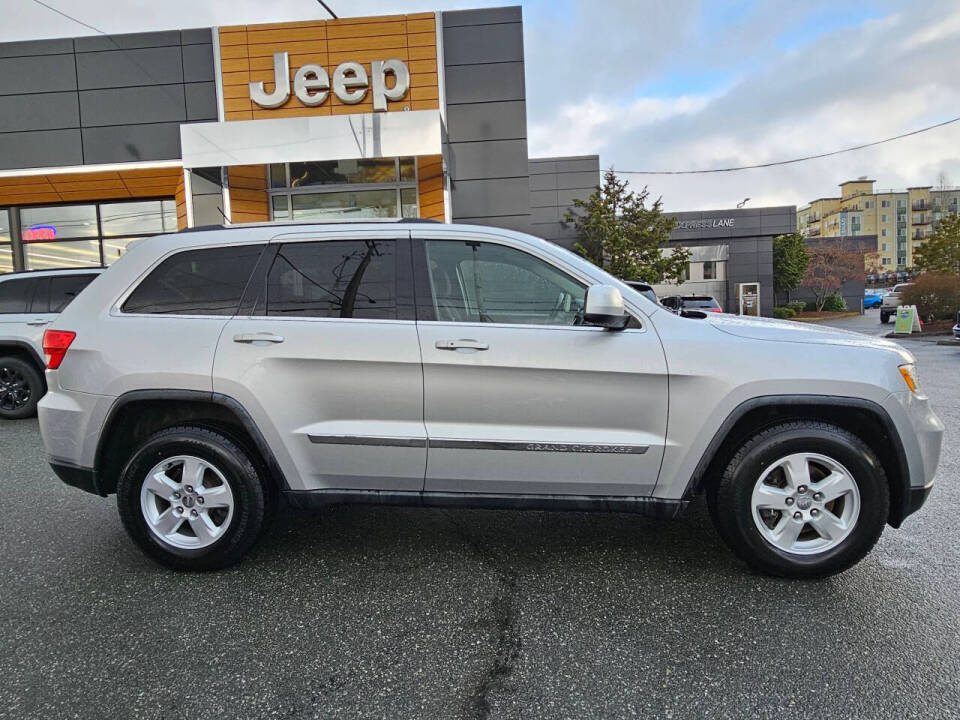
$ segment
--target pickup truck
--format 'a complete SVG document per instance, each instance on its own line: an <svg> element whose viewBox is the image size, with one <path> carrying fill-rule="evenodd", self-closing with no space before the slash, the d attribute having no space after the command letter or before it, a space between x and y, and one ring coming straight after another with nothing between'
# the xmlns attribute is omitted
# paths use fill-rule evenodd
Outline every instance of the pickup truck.
<svg viewBox="0 0 960 720"><path fill-rule="evenodd" d="M896 314L897 309L902 303L902 299L901 295L904 289L913 284L911 283L903 283L895 285L893 290L883 297L880 308L880 317L881 323L887 323L890 317Z"/></svg>

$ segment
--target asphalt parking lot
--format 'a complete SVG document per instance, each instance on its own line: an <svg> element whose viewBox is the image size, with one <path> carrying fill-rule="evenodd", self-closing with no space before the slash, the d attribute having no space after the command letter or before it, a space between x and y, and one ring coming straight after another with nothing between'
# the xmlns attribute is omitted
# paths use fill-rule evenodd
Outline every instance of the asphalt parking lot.
<svg viewBox="0 0 960 720"><path fill-rule="evenodd" d="M905 340L918 357L922 383L947 427L937 486L927 505L898 531L888 528L870 557L844 575L820 582L788 582L752 574L720 543L701 502L678 521L649 520L633 516L341 507L318 513L285 511L255 553L237 568L213 574L174 574L147 561L125 537L113 503L63 486L45 465L36 421L0 424L0 716L15 718L431 717L436 718L633 717L947 717L960 715L960 497L956 481L960 457L960 349ZM837 323L869 331L870 315Z"/></svg>

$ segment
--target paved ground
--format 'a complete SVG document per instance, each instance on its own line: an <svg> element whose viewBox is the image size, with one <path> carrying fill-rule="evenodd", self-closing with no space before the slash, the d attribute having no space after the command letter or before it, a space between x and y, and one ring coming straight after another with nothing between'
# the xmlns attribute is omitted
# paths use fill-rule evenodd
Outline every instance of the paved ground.
<svg viewBox="0 0 960 720"><path fill-rule="evenodd" d="M13 718L429 717L436 718L637 717L943 717L960 715L960 491L955 483L960 462L960 349L910 342L919 360L923 383L948 427L938 486L925 508L899 531L888 530L867 560L840 577L821 582L787 582L751 574L721 545L701 504L673 523L610 515L343 508L316 514L287 512L257 552L240 567L213 575L174 574L149 563L130 545L112 503L62 486L43 464L36 422L0 423L0 715ZM837 323L867 330L880 324L869 316Z"/></svg>

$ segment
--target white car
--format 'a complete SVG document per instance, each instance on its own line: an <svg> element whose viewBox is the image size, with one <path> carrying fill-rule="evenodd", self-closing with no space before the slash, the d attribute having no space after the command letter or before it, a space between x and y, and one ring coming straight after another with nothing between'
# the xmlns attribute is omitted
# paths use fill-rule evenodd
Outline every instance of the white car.
<svg viewBox="0 0 960 720"><path fill-rule="evenodd" d="M44 330L71 301L101 272L102 268L87 268L74 270L34 271L0 275L0 419L22 419L36 414L36 406L46 389L43 376L44 368L42 342Z"/></svg>
<svg viewBox="0 0 960 720"><path fill-rule="evenodd" d="M138 243L83 293L45 333L50 391L40 403L40 427L51 464L63 481L104 496L115 493L126 530L149 556L174 568L212 569L237 562L257 539L281 492L294 504L360 503L611 511L673 517L704 492L721 535L744 560L765 572L796 577L822 576L849 568L869 551L887 524L896 527L922 504L933 484L943 428L918 386L913 356L889 341L807 325L709 313L697 320L676 316L580 257L529 235L482 227L400 222L347 225L259 225L158 236Z"/></svg>

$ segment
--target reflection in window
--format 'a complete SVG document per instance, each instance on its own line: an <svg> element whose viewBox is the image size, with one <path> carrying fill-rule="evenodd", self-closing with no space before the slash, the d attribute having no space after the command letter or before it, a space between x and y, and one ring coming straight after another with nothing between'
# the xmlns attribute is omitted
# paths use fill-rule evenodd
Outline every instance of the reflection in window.
<svg viewBox="0 0 960 720"><path fill-rule="evenodd" d="M72 267L93 267L101 265L99 241L95 240L81 241L29 243L24 244L25 266L27 270L41 270Z"/></svg>
<svg viewBox="0 0 960 720"><path fill-rule="evenodd" d="M293 220L324 220L336 218L388 218L397 217L397 191L391 189L335 193L295 194L291 196L292 202Z"/></svg>
<svg viewBox="0 0 960 720"><path fill-rule="evenodd" d="M13 262L12 247L10 244L0 244L0 273L5 273L12 272L14 268Z"/></svg>
<svg viewBox="0 0 960 720"><path fill-rule="evenodd" d="M118 236L138 234L158 234L164 232L164 221L162 203L158 201L134 202L103 204L100 207L102 234L106 236Z"/></svg>
<svg viewBox="0 0 960 720"><path fill-rule="evenodd" d="M354 159L314 162L290 163L290 187L303 187L312 185L341 184L387 183L397 181L397 167L395 158L387 159Z"/></svg>
<svg viewBox="0 0 960 720"><path fill-rule="evenodd" d="M9 211L5 208L0 208L0 243L9 243L11 240L9 229Z"/></svg>
<svg viewBox="0 0 960 720"><path fill-rule="evenodd" d="M52 240L61 240L71 238L98 237L98 229L95 205L75 205L71 206L56 206L20 209L21 233L25 242Z"/></svg>
<svg viewBox="0 0 960 720"><path fill-rule="evenodd" d="M289 205L289 195L281 195L272 197L273 219L278 221L289 220L290 218Z"/></svg>
<svg viewBox="0 0 960 720"><path fill-rule="evenodd" d="M102 240L104 265L110 266L125 254L130 244L141 238L105 238Z"/></svg>
<svg viewBox="0 0 960 720"><path fill-rule="evenodd" d="M395 243L391 241L331 241L287 244L282 247L269 274L267 310L268 315L346 318L397 319Z"/></svg>
<svg viewBox="0 0 960 720"><path fill-rule="evenodd" d="M566 274L541 260L518 250L494 244L445 241L427 241L426 246L431 288L437 321L562 325L576 325L581 323L586 287Z"/></svg>
<svg viewBox="0 0 960 720"><path fill-rule="evenodd" d="M401 216L404 218L415 218L419 217L418 197L418 192L416 188L404 188L400 191L401 195Z"/></svg>

